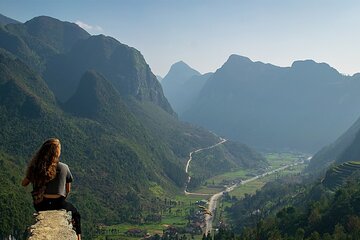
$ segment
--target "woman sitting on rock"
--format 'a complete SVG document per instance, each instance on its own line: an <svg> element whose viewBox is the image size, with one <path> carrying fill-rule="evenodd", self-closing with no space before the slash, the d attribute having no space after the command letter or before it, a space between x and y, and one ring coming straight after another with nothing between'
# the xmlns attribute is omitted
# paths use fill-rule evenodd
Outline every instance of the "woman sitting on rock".
<svg viewBox="0 0 360 240"><path fill-rule="evenodd" d="M36 211L55 210L64 209L72 212L73 223L78 239L81 239L81 232L80 215L76 208L71 203L64 201L70 192L71 186L73 179L72 175L67 165L59 161L59 159L61 152L61 145L59 140L55 138L51 138L44 142L42 146L33 157L27 169L26 175L21 184L26 187L31 182L33 186L33 190L32 192L34 207Z"/></svg>

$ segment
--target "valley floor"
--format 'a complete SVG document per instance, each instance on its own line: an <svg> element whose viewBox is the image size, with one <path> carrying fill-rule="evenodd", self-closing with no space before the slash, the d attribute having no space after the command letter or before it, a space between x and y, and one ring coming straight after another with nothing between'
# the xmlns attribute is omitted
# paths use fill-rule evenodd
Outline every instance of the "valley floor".
<svg viewBox="0 0 360 240"><path fill-rule="evenodd" d="M309 156L303 154L287 153L267 153L266 157L270 165L266 172L272 172L266 176L263 172L254 171L256 170L249 171L241 169L216 176L209 179L201 186L192 192L201 193L198 195L194 194L188 195L182 194L168 199L164 197L161 201L167 202L164 207L157 222L130 224L128 223L109 226L98 226L96 240L135 239L141 239L148 236L171 234L177 231L180 237L184 235L189 239L201 239L204 232L212 228L206 228L205 219L206 217L198 206L200 205L208 208L209 199L215 194L226 190L226 186L237 185L233 190L229 192L227 197L240 199L247 194L252 194L263 187L266 183L274 179L289 175L298 174L305 168L306 164L300 164L285 168L283 167L302 162ZM211 218L213 225L213 230L216 231L219 222L226 222L228 217L223 210L230 204L224 201L219 201L215 210L210 209L213 215ZM272 171L280 168L284 168L278 171Z"/></svg>

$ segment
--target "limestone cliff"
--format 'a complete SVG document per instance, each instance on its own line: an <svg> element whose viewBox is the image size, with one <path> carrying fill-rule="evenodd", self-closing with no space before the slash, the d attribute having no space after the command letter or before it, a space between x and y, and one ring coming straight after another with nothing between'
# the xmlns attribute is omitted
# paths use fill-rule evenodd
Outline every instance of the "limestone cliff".
<svg viewBox="0 0 360 240"><path fill-rule="evenodd" d="M28 240L52 240L59 239L76 240L77 238L76 234L72 227L71 220L71 212L67 212L64 210L56 210L52 211L41 211L37 214L36 219L36 223L29 228L29 235Z"/></svg>

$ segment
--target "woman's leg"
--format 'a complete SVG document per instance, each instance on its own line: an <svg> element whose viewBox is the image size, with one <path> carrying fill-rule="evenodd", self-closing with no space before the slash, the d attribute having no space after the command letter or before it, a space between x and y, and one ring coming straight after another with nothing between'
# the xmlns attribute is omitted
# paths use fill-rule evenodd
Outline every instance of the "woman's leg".
<svg viewBox="0 0 360 240"><path fill-rule="evenodd" d="M78 235L82 234L81 233L81 218L80 214L76 208L70 203L65 201L65 198L62 198L61 204L61 208L72 212L72 217L74 221L74 227L77 234Z"/></svg>
<svg viewBox="0 0 360 240"><path fill-rule="evenodd" d="M52 199L44 198L43 201L37 204L34 204L34 206L35 210L39 212L39 211L43 211L52 210L60 209L59 199Z"/></svg>

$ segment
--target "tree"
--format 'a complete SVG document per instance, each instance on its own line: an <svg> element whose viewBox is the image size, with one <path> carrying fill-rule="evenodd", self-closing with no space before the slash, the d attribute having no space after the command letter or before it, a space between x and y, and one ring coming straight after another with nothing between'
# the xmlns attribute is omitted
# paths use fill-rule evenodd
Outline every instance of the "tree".
<svg viewBox="0 0 360 240"><path fill-rule="evenodd" d="M319 233L315 231L315 232L312 233L308 239L311 240L320 240L321 238Z"/></svg>
<svg viewBox="0 0 360 240"><path fill-rule="evenodd" d="M303 240L305 233L304 229L300 228L299 227L296 231L295 236L295 240Z"/></svg>
<svg viewBox="0 0 360 240"><path fill-rule="evenodd" d="M337 224L335 227L335 229L333 235L333 239L336 240L344 240L346 239L346 235L344 231L344 227L340 224Z"/></svg>

